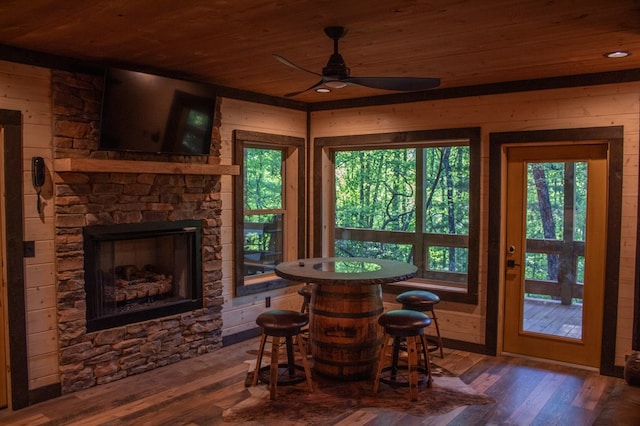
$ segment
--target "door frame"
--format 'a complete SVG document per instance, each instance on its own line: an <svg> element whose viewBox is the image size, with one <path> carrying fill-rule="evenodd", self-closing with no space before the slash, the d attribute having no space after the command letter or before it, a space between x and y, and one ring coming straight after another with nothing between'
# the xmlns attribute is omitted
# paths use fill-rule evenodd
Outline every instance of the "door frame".
<svg viewBox="0 0 640 426"><path fill-rule="evenodd" d="M600 374L618 377L622 377L622 368L615 365L617 313L618 303L618 283L620 259L622 192L623 139L624 131L623 126L585 128L489 133L489 185L487 299L487 315L485 327L485 345L493 355L497 354L501 334L502 300L503 295L505 250L503 242L505 237L505 218L503 202L506 184L504 146L525 143L553 144L569 141L602 141L608 145L609 153L609 170L607 231L605 285L603 303L603 327L600 363Z"/></svg>
<svg viewBox="0 0 640 426"><path fill-rule="evenodd" d="M7 322L2 325L7 327L9 348L7 348L10 372L8 376L9 386L9 400L11 409L15 410L29 405L29 397L26 322L23 226L23 168L22 117L21 111L0 109L0 124L4 130L4 185L5 205L12 207L5 210L4 215L5 220L3 232L5 236L6 245L3 249L6 257L5 271L7 279L6 286L6 299Z"/></svg>

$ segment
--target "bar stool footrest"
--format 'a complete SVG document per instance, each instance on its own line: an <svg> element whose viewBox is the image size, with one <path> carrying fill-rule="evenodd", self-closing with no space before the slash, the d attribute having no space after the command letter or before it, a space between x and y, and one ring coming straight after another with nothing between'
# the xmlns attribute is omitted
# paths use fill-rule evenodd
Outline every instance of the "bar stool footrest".
<svg viewBox="0 0 640 426"><path fill-rule="evenodd" d="M432 352L440 350L440 346L438 340L434 337L429 336L425 336L427 341L429 345L429 349L428 347L429 352Z"/></svg>
<svg viewBox="0 0 640 426"><path fill-rule="evenodd" d="M439 351L440 350L440 346L438 341L437 338L429 336L425 336L426 339L428 344L428 351L431 352ZM405 352L407 351L406 346L406 342L402 341L399 345L399 350Z"/></svg>
<svg viewBox="0 0 640 426"><path fill-rule="evenodd" d="M408 367L405 365L400 365L395 367L391 366L384 367L381 372L380 381L381 382L393 387L409 387ZM425 368L420 366L418 368L418 386L425 386L429 387L429 377Z"/></svg>
<svg viewBox="0 0 640 426"><path fill-rule="evenodd" d="M306 381L306 376L303 367L296 364L294 370L293 374L290 374L290 366L286 363L278 364L278 374L277 385L285 386L298 384ZM259 373L259 380L266 384L270 384L270 366L268 365L260 368Z"/></svg>

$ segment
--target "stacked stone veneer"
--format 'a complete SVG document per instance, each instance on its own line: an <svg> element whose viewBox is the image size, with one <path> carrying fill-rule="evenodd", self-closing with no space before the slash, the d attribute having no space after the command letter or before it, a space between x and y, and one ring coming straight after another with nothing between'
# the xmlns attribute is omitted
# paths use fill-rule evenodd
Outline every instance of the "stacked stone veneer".
<svg viewBox="0 0 640 426"><path fill-rule="evenodd" d="M64 172L54 175L55 232L60 381L63 394L109 382L212 351L222 346L222 288L220 227L221 221L220 176L200 175L177 175L97 172L91 173ZM90 225L171 221L196 218L202 221L202 283L203 307L194 311L89 333L86 329L86 306L84 280L83 227ZM117 159L190 162L206 162L207 158L152 155L97 151L102 81L102 76L53 71L52 78L54 157ZM219 107L217 112L211 149L212 157L219 157L220 142L219 129L220 124Z"/></svg>

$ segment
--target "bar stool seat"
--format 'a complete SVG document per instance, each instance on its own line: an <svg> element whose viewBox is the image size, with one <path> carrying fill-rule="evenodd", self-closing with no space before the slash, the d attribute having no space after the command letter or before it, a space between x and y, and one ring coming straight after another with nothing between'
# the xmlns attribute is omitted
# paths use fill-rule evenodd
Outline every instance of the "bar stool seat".
<svg viewBox="0 0 640 426"><path fill-rule="evenodd" d="M273 310L262 313L257 317L256 322L263 330L253 377L253 386L257 385L259 380L269 384L270 400L276 400L277 385L293 385L306 381L309 391L312 391L311 374L306 354L305 345L301 343L299 338L302 327L308 324L308 317L302 313L290 310ZM261 367L262 359L268 338L271 338L271 360L268 366ZM279 363L279 349L281 342L281 338L285 339L287 358L287 363ZM299 348L302 366L295 364L294 343Z"/></svg>
<svg viewBox="0 0 640 426"><path fill-rule="evenodd" d="M443 346L440 331L434 306L440 302L440 297L436 294L428 291L420 290L412 290L401 293L396 297L396 301L402 304L402 309L409 310L413 310L427 313L434 324L436 329L436 335L435 339L427 336L427 341L431 343L429 350L431 352L439 350L440 357L444 358Z"/></svg>
<svg viewBox="0 0 640 426"><path fill-rule="evenodd" d="M418 393L418 387L425 384L431 388L432 382L428 349L426 351L427 344L424 333L424 329L431 324L430 318L422 312L409 310L393 310L380 316L378 322L384 329L385 335L379 357L377 370L375 378L373 392L377 393L380 382L396 387L409 387L410 400L417 401ZM399 362L399 356L400 344L404 339L407 352L407 364L402 366ZM424 358L424 367L419 366L418 353L422 354ZM390 364L386 361L390 358Z"/></svg>

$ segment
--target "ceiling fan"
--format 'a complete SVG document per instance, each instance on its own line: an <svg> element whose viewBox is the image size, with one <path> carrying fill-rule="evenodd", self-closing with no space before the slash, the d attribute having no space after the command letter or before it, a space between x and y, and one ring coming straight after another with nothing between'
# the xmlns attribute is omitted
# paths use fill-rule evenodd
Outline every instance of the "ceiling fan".
<svg viewBox="0 0 640 426"><path fill-rule="evenodd" d="M280 55L274 54L273 56L282 63L293 68L319 76L321 80L307 89L295 92L287 93L285 97L292 97L311 90L327 93L334 89L344 88L348 85L361 86L378 89L382 89L396 91L418 91L432 89L440 85L440 78L404 77L356 77L350 76L350 70L346 65L338 49L338 41L347 34L347 27L337 26L329 26L324 29L325 34L334 41L334 51L327 64L323 69L321 74L303 68L293 63Z"/></svg>

